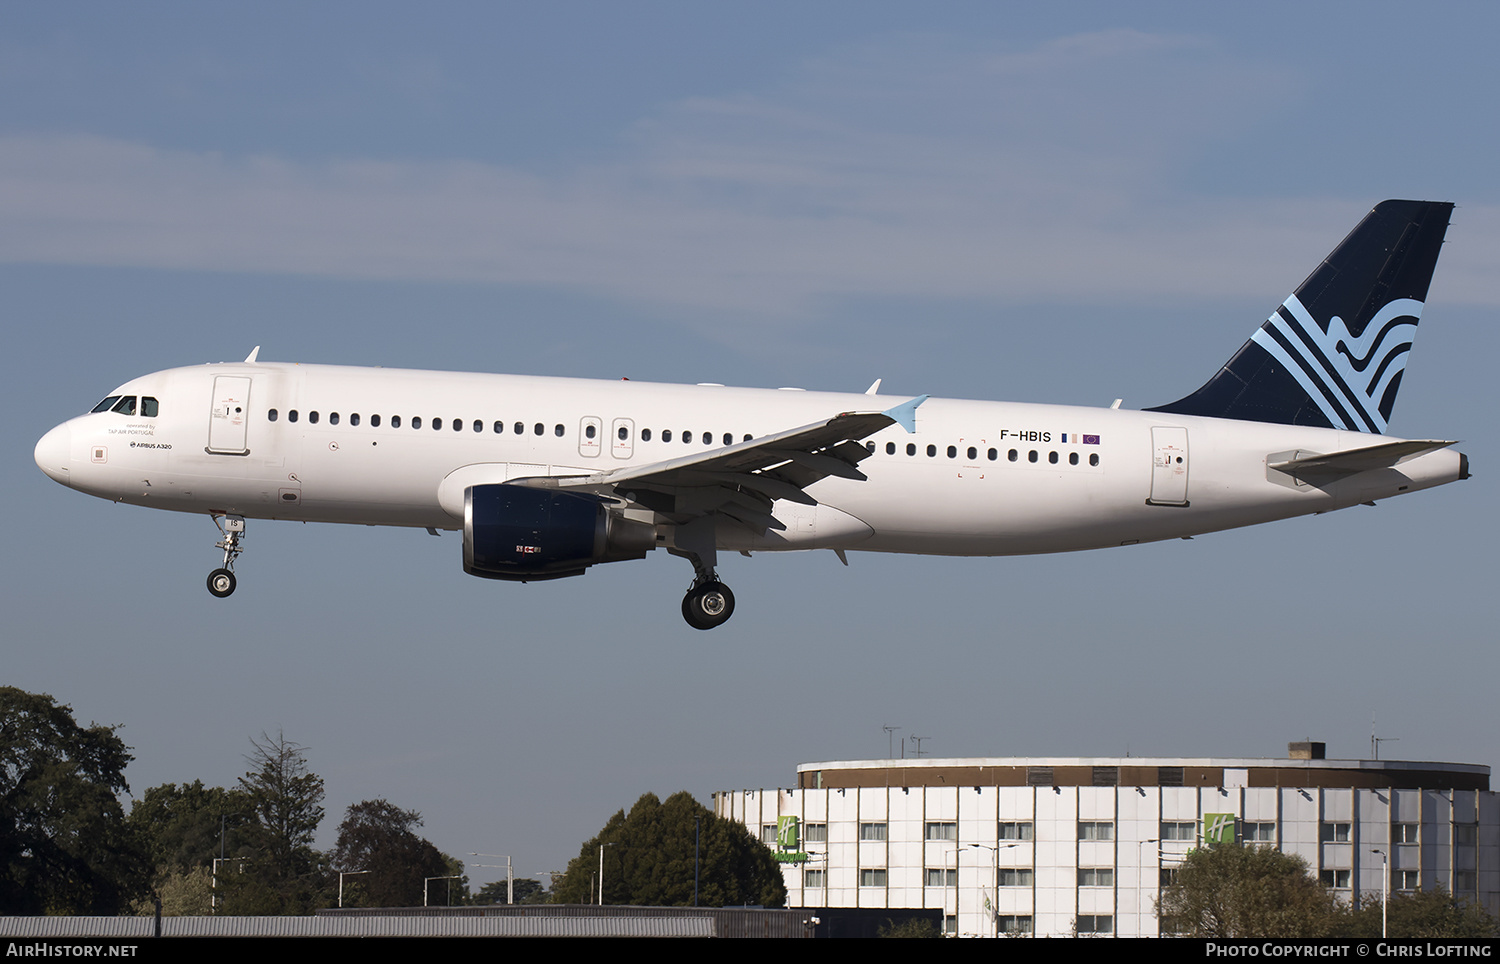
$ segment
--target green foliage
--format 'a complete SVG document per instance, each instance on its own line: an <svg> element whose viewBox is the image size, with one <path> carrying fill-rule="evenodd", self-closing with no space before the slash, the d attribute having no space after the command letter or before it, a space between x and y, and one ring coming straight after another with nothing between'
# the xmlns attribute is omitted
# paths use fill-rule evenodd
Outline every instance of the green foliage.
<svg viewBox="0 0 1500 964"><path fill-rule="evenodd" d="M618 811L597 836L583 844L579 856L569 863L567 873L554 889L553 901L564 903L591 903L592 881L598 872L600 846L604 843L604 903L656 906L692 906L694 894L695 830L701 826L698 902L700 906L760 905L775 908L784 905L786 894L780 869L771 852L738 823L720 819L683 790L662 802L653 794L644 794L627 814Z"/></svg>
<svg viewBox="0 0 1500 964"><path fill-rule="evenodd" d="M304 748L278 734L274 739L263 733L260 740L251 739L253 752L245 757L252 767L239 781L239 791L243 793L255 820L242 828L243 850L248 856L239 874L220 873L220 888L224 895L225 913L267 915L306 914L335 902L328 880L326 858L310 846L323 816L324 780L309 770Z"/></svg>
<svg viewBox="0 0 1500 964"><path fill-rule="evenodd" d="M907 938L938 939L942 937L938 927L931 920L915 918L907 918L898 924L894 920L890 919L878 929L877 938Z"/></svg>
<svg viewBox="0 0 1500 964"><path fill-rule="evenodd" d="M547 887L537 880L529 878L516 878L513 882L514 903L519 904L539 904L551 902L551 894ZM507 900L507 881L501 880L484 885L475 895L470 903L477 905L506 904Z"/></svg>
<svg viewBox="0 0 1500 964"><path fill-rule="evenodd" d="M369 871L354 878L346 878L344 906L387 907L422 906L424 879L451 874L449 860L431 843L413 831L423 823L419 812L403 810L380 798L350 806L339 828L339 836L332 858L333 868L342 871ZM438 904L446 903L449 890L444 882L433 881L431 893Z"/></svg>
<svg viewBox="0 0 1500 964"><path fill-rule="evenodd" d="M1188 854L1172 885L1164 889L1156 908L1164 929L1183 936L1225 938L1289 938L1334 936L1340 928L1343 912L1332 894L1310 875L1304 859L1269 848L1225 845L1194 850Z"/></svg>
<svg viewBox="0 0 1500 964"><path fill-rule="evenodd" d="M147 855L159 875L178 873L210 865L214 857L239 855L245 845L245 830L254 820L249 798L243 791L204 786L201 780L180 785L170 783L150 788L132 804L128 822L141 841Z"/></svg>
<svg viewBox="0 0 1500 964"><path fill-rule="evenodd" d="M133 758L110 726L78 726L69 706L57 704L51 696L0 686L0 914L116 914L146 889L145 862L129 830L117 794L129 791L122 772Z"/></svg>
<svg viewBox="0 0 1500 964"><path fill-rule="evenodd" d="M1419 892L1399 892L1391 895L1387 909L1388 934L1390 938L1464 939L1500 937L1500 921L1479 906L1465 899L1456 897L1442 888ZM1377 938L1381 935L1382 913L1380 892L1363 895L1360 910L1351 912L1339 936L1358 938Z"/></svg>

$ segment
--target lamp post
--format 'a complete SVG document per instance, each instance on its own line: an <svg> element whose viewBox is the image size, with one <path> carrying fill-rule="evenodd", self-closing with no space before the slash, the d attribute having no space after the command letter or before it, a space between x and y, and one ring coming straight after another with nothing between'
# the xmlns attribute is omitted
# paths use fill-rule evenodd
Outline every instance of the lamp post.
<svg viewBox="0 0 1500 964"><path fill-rule="evenodd" d="M599 849L598 893L598 905L603 907L603 859L605 847L614 846L614 842L601 843Z"/></svg>
<svg viewBox="0 0 1500 964"><path fill-rule="evenodd" d="M370 873L367 869L362 871L343 872L339 872L338 908L343 908L344 878L348 876Z"/></svg>
<svg viewBox="0 0 1500 964"><path fill-rule="evenodd" d="M1385 939L1387 935L1387 923L1389 880L1389 857L1387 851L1371 848L1370 853L1379 854L1382 858L1382 938Z"/></svg>
<svg viewBox="0 0 1500 964"><path fill-rule="evenodd" d="M507 905L513 905L513 879L512 858L507 855L492 855L475 853L471 852L469 855L497 859L503 859L507 861L505 868L507 872ZM485 865L471 862L470 866L492 869L499 869L497 865Z"/></svg>

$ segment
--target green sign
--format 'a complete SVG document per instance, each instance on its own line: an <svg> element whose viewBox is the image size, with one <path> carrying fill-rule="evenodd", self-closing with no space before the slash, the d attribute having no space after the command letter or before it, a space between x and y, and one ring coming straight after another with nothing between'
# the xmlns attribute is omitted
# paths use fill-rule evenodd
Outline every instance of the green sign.
<svg viewBox="0 0 1500 964"><path fill-rule="evenodd" d="M800 822L798 816L779 816L777 827L777 841L778 849L782 851L798 850L800 842Z"/></svg>
<svg viewBox="0 0 1500 964"><path fill-rule="evenodd" d="M1236 842L1236 815L1228 813L1204 813L1202 820L1202 838L1204 843L1211 846L1226 843L1232 844Z"/></svg>

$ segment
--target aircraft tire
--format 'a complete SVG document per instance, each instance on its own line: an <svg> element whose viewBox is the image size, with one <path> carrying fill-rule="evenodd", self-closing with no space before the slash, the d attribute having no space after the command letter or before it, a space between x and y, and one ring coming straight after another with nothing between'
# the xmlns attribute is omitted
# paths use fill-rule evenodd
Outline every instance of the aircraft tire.
<svg viewBox="0 0 1500 964"><path fill-rule="evenodd" d="M690 590L683 599L682 610L684 618L691 627L700 630L710 630L726 622L733 613L735 602L733 594L725 584L715 581L705 583Z"/></svg>
<svg viewBox="0 0 1500 964"><path fill-rule="evenodd" d="M230 570L221 568L210 573L207 580L207 587L211 594L220 598L228 597L234 592L237 584L236 578Z"/></svg>

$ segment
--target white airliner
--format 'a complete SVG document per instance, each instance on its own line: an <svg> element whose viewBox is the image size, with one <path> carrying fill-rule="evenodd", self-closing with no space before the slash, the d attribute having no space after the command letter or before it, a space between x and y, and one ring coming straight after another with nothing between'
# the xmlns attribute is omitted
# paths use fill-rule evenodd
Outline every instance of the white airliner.
<svg viewBox="0 0 1500 964"><path fill-rule="evenodd" d="M689 625L709 630L731 617L735 598L717 575L717 551L849 550L977 556L1073 551L1170 539L1347 507L1469 477L1467 459L1442 440L1405 440L1383 436L1453 205L1439 202L1385 201L1375 208L1211 380L1180 401L1144 411L878 395L879 382L862 394L266 363L253 351L244 362L172 369L133 379L38 441L34 459L50 478L83 492L117 502L209 515L220 529L224 563L207 578L214 596L231 595L247 519L282 519L461 531L465 572L520 582L578 575L595 564L643 557L657 547L690 560L696 576L681 606Z"/></svg>

